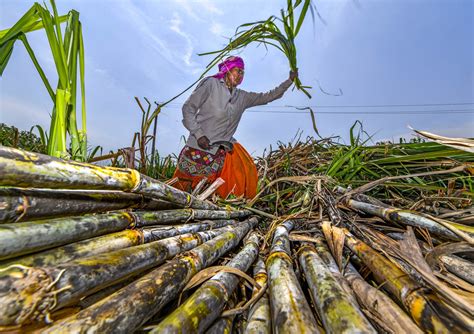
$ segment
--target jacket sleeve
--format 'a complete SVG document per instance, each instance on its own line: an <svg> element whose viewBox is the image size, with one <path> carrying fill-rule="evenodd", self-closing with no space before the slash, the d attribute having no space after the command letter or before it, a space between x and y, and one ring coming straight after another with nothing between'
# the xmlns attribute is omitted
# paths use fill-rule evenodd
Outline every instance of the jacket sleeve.
<svg viewBox="0 0 474 334"><path fill-rule="evenodd" d="M267 92L261 93L249 92L245 92L244 99L244 108L248 108L259 105L263 105L282 97L286 90L291 86L292 82L289 78L275 88Z"/></svg>
<svg viewBox="0 0 474 334"><path fill-rule="evenodd" d="M182 108L183 119L182 121L184 126L189 130L191 135L193 135L197 139L205 135L204 134L197 120L197 115L201 107L209 96L210 94L212 82L209 77L200 82L193 92L189 97L184 104Z"/></svg>

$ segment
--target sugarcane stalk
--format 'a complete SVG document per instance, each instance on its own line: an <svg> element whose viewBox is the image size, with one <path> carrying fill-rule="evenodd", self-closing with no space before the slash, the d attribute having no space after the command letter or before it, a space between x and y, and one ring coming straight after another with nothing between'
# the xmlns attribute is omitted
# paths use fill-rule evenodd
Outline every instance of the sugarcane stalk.
<svg viewBox="0 0 474 334"><path fill-rule="evenodd" d="M8 224L0 224L0 260L3 260L74 242L126 229L135 222L133 215L125 212L113 213L93 215L88 215L77 217L60 218Z"/></svg>
<svg viewBox="0 0 474 334"><path fill-rule="evenodd" d="M338 266L322 236L318 235L314 240L314 244L313 245L316 250L318 255L322 260L332 275L338 282L339 285L343 288L345 292L347 297L350 298L353 305L357 305L357 300L355 295L352 289L347 281L341 273Z"/></svg>
<svg viewBox="0 0 474 334"><path fill-rule="evenodd" d="M350 263L346 270L345 275L357 297L360 304L370 316L373 321L386 332L395 334L398 333L408 333L419 334L423 333L420 329L400 307L381 291L369 284L362 278L354 267Z"/></svg>
<svg viewBox="0 0 474 334"><path fill-rule="evenodd" d="M190 224L175 225L163 226L157 225L143 228L143 231L146 242L153 241L174 236L181 234L188 233L210 230L223 227L230 225L237 224L238 222L237 220L227 219L220 219L216 220L206 220Z"/></svg>
<svg viewBox="0 0 474 334"><path fill-rule="evenodd" d="M205 333L208 334L230 334L232 333L233 325L233 321L235 317L236 316L230 316L228 317L222 317L215 321Z"/></svg>
<svg viewBox="0 0 474 334"><path fill-rule="evenodd" d="M343 287L339 283L317 253L316 249L308 244L304 244L299 251L299 262L303 270L315 304L327 334L328 333L378 333L366 318L359 308L358 304L354 303L351 295L347 294Z"/></svg>
<svg viewBox="0 0 474 334"><path fill-rule="evenodd" d="M136 225L141 226L158 225L162 224L164 225L178 223L185 223L191 220L216 219L232 219L243 218L248 216L252 213L247 210L235 210L231 211L225 210L206 210L184 209L178 209L176 210L148 211L137 211L133 213L138 218L139 222Z"/></svg>
<svg viewBox="0 0 474 334"><path fill-rule="evenodd" d="M266 292L250 309L248 317L248 322L245 331L246 334L271 334L271 320L269 300ZM264 262L262 258L258 258L254 268L254 278L257 283L262 287L267 284L267 275ZM255 289L254 289L254 295L259 292Z"/></svg>
<svg viewBox="0 0 474 334"><path fill-rule="evenodd" d="M49 312L77 302L81 298L128 277L158 265L177 254L193 248L223 232L217 229L213 231L199 232L195 234L187 234L133 247L79 259L52 267L41 267L31 268L14 266L5 270L4 275L0 277L0 286L6 286L10 283L10 289L4 291L0 299L0 325L23 324L30 321L47 319Z"/></svg>
<svg viewBox="0 0 474 334"><path fill-rule="evenodd" d="M72 190L50 189L40 189L0 188L0 223L8 223L60 217L80 215L90 213L106 212L128 208L135 208L151 210L163 210L176 208L176 205L163 201L146 198L142 195L115 191L92 191Z"/></svg>
<svg viewBox="0 0 474 334"><path fill-rule="evenodd" d="M461 240L461 238L450 230L432 219L419 215L414 211L397 209L395 208L387 208L371 204L353 200L354 199L349 199L346 203L350 208L380 217L391 222L417 227L424 228L436 235L451 240Z"/></svg>
<svg viewBox="0 0 474 334"><path fill-rule="evenodd" d="M232 334L234 329L234 320L236 316L234 315L230 315L232 316L227 316L225 317L221 316L203 333L210 334ZM236 306L236 299L234 294L234 298L230 299L228 303L228 307L233 308Z"/></svg>
<svg viewBox="0 0 474 334"><path fill-rule="evenodd" d="M4 268L14 264L19 265L33 267L51 266L67 262L79 258L86 257L138 245L144 243L145 239L143 230L135 229L137 230L126 230L85 240L37 253L31 254L23 257L10 259L0 263L0 268Z"/></svg>
<svg viewBox="0 0 474 334"><path fill-rule="evenodd" d="M200 200L189 194L141 174L135 170L122 168L102 167L90 164L64 160L36 153L0 146L0 184L4 186L43 188L70 189L109 190L119 190L141 194L183 206L197 209L216 210L219 207L210 202Z"/></svg>
<svg viewBox="0 0 474 334"><path fill-rule="evenodd" d="M218 206L206 200L201 200L190 194L177 189L162 182L153 179L140 173L139 183L138 181L132 191L134 192L169 202L178 204L184 207L187 207L195 209L214 210L219 210Z"/></svg>
<svg viewBox="0 0 474 334"><path fill-rule="evenodd" d="M454 255L442 255L438 258L449 271L457 276L470 283L470 284L474 284L474 264L471 262Z"/></svg>
<svg viewBox="0 0 474 334"><path fill-rule="evenodd" d="M268 282L272 319L273 333L319 333L316 322L308 303L298 282L298 280L293 270L289 240L288 239L288 231L293 228L293 223L289 220L275 228L271 252L266 261L266 267L268 275Z"/></svg>
<svg viewBox="0 0 474 334"><path fill-rule="evenodd" d="M108 252L158 240L175 236L181 234L197 232L223 227L237 222L233 220L216 220L214 221L204 221L199 223L169 226L152 227L141 229L126 230L94 238L81 241L19 258L15 258L0 262L0 269L15 264L26 266L49 266L59 264L79 258Z"/></svg>
<svg viewBox="0 0 474 334"><path fill-rule="evenodd" d="M139 206L143 198L139 195L120 192L87 192L81 191L47 190L8 188L0 188L0 205L3 209L0 212L0 223L5 223L34 220L44 218L50 218L79 215L81 214L110 211L126 208Z"/></svg>
<svg viewBox="0 0 474 334"><path fill-rule="evenodd" d="M106 287L98 291L83 298L79 301L77 305L82 309L84 309L92 305L110 295L131 283L140 277L144 275L147 271L145 271L133 276L131 276L119 282L112 285Z"/></svg>
<svg viewBox="0 0 474 334"><path fill-rule="evenodd" d="M202 332L207 328L218 318L231 295L237 286L239 279L235 274L222 272L217 274L207 281L186 300L182 305L160 322L161 323L152 329L151 333L192 333ZM252 233L246 240L243 248L225 267L235 268L245 273L257 257L259 240L256 233Z"/></svg>
<svg viewBox="0 0 474 334"><path fill-rule="evenodd" d="M465 333L470 331L470 326L456 313L449 308L432 292L423 288L420 284L414 281L396 265L363 242L354 237L351 233L345 230L346 237L345 241L347 246L353 251L372 272L377 282L383 285L385 289L399 300L415 322L420 328L426 332L433 333Z"/></svg>
<svg viewBox="0 0 474 334"><path fill-rule="evenodd" d="M118 190L131 191L135 186L139 178L139 174L136 170L107 167L101 167L90 164L64 160L45 155L12 148L0 146L0 183L4 186L11 186L27 188L85 189Z"/></svg>
<svg viewBox="0 0 474 334"><path fill-rule="evenodd" d="M56 333L73 332L80 333L88 331L123 333L130 333L142 325L155 314L168 302L175 298L188 282L190 278L202 269L210 265L227 252L235 247L249 230L254 227L257 222L257 218L251 218L236 225L232 230L225 233L168 262L101 301L67 319L58 322L42 333Z"/></svg>

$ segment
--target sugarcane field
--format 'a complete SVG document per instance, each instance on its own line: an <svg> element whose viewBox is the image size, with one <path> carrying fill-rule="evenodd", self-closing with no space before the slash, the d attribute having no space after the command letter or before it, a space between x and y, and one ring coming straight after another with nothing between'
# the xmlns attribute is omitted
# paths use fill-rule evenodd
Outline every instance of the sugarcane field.
<svg viewBox="0 0 474 334"><path fill-rule="evenodd" d="M449 1L291 0L147 0L94 1L48 0L44 2L0 0L0 318L0 333L232 333L236 334L305 333L474 333L474 3L470 0Z"/></svg>

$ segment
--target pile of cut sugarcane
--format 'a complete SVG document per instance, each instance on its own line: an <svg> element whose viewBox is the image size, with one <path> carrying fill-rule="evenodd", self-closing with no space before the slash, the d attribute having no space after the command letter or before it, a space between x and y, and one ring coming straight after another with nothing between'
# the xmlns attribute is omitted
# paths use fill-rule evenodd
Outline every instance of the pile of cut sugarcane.
<svg viewBox="0 0 474 334"><path fill-rule="evenodd" d="M221 259L244 239L242 249L225 267L232 268L239 274L247 271L258 255L259 236L253 230L258 220L245 210L224 209L140 174L134 170L107 168L75 162L68 162L46 156L0 146L0 312L0 325L2 330L54 332L133 332L155 317L162 318L160 311L177 300L192 277ZM200 315L205 314L209 326L215 320L239 282L235 275L220 269L220 273L201 287L209 286L216 303L222 303L220 309L213 304L201 306Z"/></svg>
<svg viewBox="0 0 474 334"><path fill-rule="evenodd" d="M430 179L444 174L440 165L424 160L431 170L418 170L422 164L413 159L418 179L428 177L437 193L426 193L426 187L412 187L408 197L405 191L397 192L391 179L366 179L361 187L352 189L346 180L311 169L321 167L323 159L311 155L316 147L312 143L298 146L308 151L303 154L284 146L261 160L261 191L251 202L239 204L239 200L229 200L221 206L175 189L132 170L111 168L66 161L0 146L0 330L10 331L127 333L137 331L158 333L229 332L259 333L284 332L306 333L341 332L375 333L434 332L464 333L473 331L474 266L472 189L458 187L473 181L467 177L474 166L464 154L462 162L451 158L447 167L450 180L449 194L439 192L444 179ZM384 201L372 197L383 192L399 195ZM393 203L401 203L416 210L394 207ZM422 196L414 202L417 190Z"/></svg>

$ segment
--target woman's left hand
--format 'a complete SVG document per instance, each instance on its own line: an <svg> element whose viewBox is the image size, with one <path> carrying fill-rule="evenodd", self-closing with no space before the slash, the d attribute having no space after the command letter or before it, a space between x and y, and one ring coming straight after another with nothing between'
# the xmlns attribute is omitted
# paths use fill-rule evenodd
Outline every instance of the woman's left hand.
<svg viewBox="0 0 474 334"><path fill-rule="evenodd" d="M296 71L291 71L290 69L289 75L289 79L294 82L297 77L298 79L298 69L294 70Z"/></svg>

